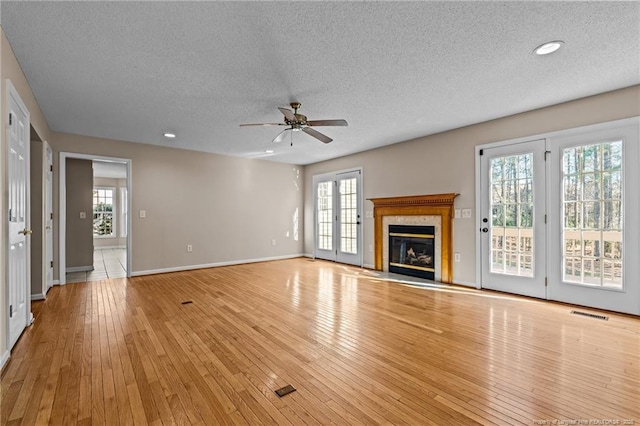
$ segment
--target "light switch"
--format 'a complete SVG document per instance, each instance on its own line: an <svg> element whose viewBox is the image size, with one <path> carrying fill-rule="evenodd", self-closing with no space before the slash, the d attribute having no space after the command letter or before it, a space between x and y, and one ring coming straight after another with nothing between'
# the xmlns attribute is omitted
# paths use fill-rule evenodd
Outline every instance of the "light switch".
<svg viewBox="0 0 640 426"><path fill-rule="evenodd" d="M82 211L84 212L80 212L80 219L86 219L86 212Z"/></svg>
<svg viewBox="0 0 640 426"><path fill-rule="evenodd" d="M468 208L464 209L462 209L462 218L471 218L472 216L472 210Z"/></svg>
<svg viewBox="0 0 640 426"><path fill-rule="evenodd" d="M144 210L139 210L139 217L142 218L146 218L146 211Z"/></svg>
<svg viewBox="0 0 640 426"><path fill-rule="evenodd" d="M460 219L461 217L461 210L459 209L455 209L455 219Z"/></svg>

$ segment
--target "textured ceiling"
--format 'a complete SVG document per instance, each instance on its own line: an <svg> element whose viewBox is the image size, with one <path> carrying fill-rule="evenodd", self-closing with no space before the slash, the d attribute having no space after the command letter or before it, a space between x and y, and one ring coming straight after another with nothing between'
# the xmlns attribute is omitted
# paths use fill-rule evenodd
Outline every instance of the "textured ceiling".
<svg viewBox="0 0 640 426"><path fill-rule="evenodd" d="M128 2L1 2L1 24L52 130L298 164L308 164L640 83L640 2ZM350 126L317 128L335 140L327 146L301 132L294 134L293 143L271 144L281 127L238 127L242 123L283 121L277 107L286 107L293 99L302 103L301 112L311 119L346 119ZM553 39L565 40L564 49L543 58L531 53L536 46ZM165 130L177 132L178 138L169 142L161 136ZM266 149L275 149L275 155L265 156Z"/></svg>

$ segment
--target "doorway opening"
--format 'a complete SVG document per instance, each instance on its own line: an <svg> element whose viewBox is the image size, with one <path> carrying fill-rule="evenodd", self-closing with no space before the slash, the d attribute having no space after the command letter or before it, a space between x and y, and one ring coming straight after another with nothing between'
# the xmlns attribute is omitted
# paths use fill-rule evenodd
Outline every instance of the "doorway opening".
<svg viewBox="0 0 640 426"><path fill-rule="evenodd" d="M97 281L114 278L131 277L131 221L128 213L131 202L131 160L120 158L62 152L60 156L60 266L60 283ZM83 189L74 188L79 185Z"/></svg>

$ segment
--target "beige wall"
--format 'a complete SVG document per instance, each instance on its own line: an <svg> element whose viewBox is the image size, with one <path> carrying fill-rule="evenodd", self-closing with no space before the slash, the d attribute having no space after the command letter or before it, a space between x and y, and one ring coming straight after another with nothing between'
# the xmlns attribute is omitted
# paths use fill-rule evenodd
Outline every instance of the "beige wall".
<svg viewBox="0 0 640 426"><path fill-rule="evenodd" d="M94 248L107 247L126 247L126 238L121 236L126 225L121 214L121 204L122 202L120 188L126 188L127 186L126 179L103 178L99 177L94 177L94 187L98 186L115 188L115 203L114 208L116 229L115 231L116 237L104 237L98 238L94 237L93 242Z"/></svg>
<svg viewBox="0 0 640 426"><path fill-rule="evenodd" d="M467 127L312 165L305 167L305 253L313 254L313 201L312 176L333 171L363 167L363 184L364 198L445 193L453 192L461 194L456 200L456 208L473 208L473 219L455 219L454 224L454 251L461 253L461 262L454 264L454 283L476 285L475 168L475 146L488 143L502 141L640 115L640 85L628 88ZM369 246L373 244L373 220L368 218L364 220L364 265L372 265L374 261ZM364 211L373 211L371 202L365 200Z"/></svg>
<svg viewBox="0 0 640 426"><path fill-rule="evenodd" d="M7 195L8 197L6 175L7 144L5 131L7 124L7 116L5 112L7 84L6 79L10 79L30 113L30 122L42 140L48 140L50 136L50 131L47 123L30 89L12 50L1 28L0 29L0 130L0 179L0 186L2 190L0 200L0 241L6 241L6 236L8 220L6 215ZM4 242L0 247L0 272L0 358L6 354L7 348L7 312L6 293L7 295L6 270L6 248Z"/></svg>
<svg viewBox="0 0 640 426"><path fill-rule="evenodd" d="M60 152L69 152L132 159L132 204L129 209L132 220L132 273L136 273L197 265L291 256L302 253L302 233L298 241L294 240L293 220L296 210L301 215L303 204L303 179L300 167L261 160L254 160L148 145L65 134L54 134L51 143L56 163ZM58 178L54 175L54 202L58 200ZM193 253L186 253L186 244L193 245ZM139 210L146 210L146 218L139 218ZM54 171L59 168L54 163ZM57 246L57 236L53 237Z"/></svg>
<svg viewBox="0 0 640 426"><path fill-rule="evenodd" d="M66 164L66 268L82 268L90 271L93 267L93 244L92 211L93 169L91 160L68 158ZM84 218L79 217L84 212Z"/></svg>

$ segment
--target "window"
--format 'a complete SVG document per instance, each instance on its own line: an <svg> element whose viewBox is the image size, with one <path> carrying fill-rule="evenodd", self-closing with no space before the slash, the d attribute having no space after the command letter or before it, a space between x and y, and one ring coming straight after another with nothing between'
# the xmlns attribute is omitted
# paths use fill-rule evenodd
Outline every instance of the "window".
<svg viewBox="0 0 640 426"><path fill-rule="evenodd" d="M115 237L114 197L115 193L115 188L94 187L93 194L93 233L94 237Z"/></svg>

